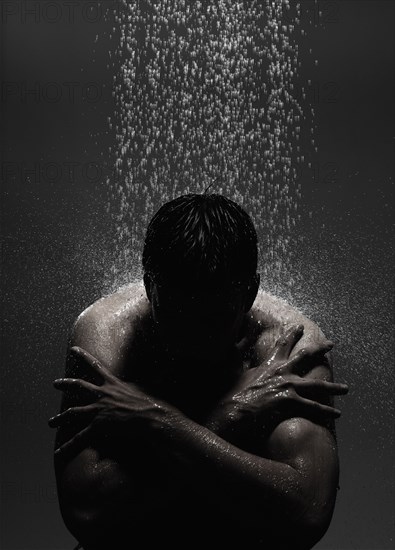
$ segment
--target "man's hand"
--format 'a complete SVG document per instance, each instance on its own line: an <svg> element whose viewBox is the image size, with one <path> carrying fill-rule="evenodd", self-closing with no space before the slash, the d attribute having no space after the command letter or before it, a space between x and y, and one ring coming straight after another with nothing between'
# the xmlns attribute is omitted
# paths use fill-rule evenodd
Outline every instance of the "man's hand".
<svg viewBox="0 0 395 550"><path fill-rule="evenodd" d="M105 425L107 431L113 435L125 433L134 426L140 425L141 420L153 420L171 409L169 405L146 394L134 384L121 381L106 369L101 363L85 350L78 347L72 347L71 352L84 361L101 381L101 385L96 385L81 379L71 378L58 379L54 381L54 388L67 392L84 392L92 402L88 405L72 407L53 417L49 421L49 427L59 427L71 422L75 422L79 425L83 422L84 428L55 451L55 454L62 454L73 449L86 439L94 429L100 426L101 431Z"/></svg>
<svg viewBox="0 0 395 550"><path fill-rule="evenodd" d="M330 342L324 345L311 345L297 352L294 357L290 358L292 350L303 334L304 326L293 326L282 336L278 340L270 352L267 360L257 367L247 370L242 376L235 387L231 391L222 401L221 406L213 415L207 425L212 428L220 426L225 414L232 425L227 427L234 432L238 427L242 430L257 424L260 430L262 425L269 429L272 424L293 416L301 416L313 420L337 417L341 415L339 410L325 403L330 402L330 396L346 394L349 388L344 384L334 383L316 379L306 379L301 376L308 362L322 358L334 345Z"/></svg>

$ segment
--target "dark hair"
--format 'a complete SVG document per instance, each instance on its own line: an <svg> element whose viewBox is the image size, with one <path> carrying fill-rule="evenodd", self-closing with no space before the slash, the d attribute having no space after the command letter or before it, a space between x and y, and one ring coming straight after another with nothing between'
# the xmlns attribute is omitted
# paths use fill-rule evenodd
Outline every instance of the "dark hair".
<svg viewBox="0 0 395 550"><path fill-rule="evenodd" d="M257 265L257 235L251 218L238 204L222 195L205 193L203 194L187 194L165 203L154 215L147 228L142 260L144 272L150 274L156 282L161 281L167 283L184 281L188 282L220 283L247 283L255 276Z"/></svg>

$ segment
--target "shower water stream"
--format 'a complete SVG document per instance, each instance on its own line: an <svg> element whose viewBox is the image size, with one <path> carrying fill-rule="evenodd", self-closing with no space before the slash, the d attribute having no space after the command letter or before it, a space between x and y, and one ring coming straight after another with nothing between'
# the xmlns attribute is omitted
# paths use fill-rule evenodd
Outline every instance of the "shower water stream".
<svg viewBox="0 0 395 550"><path fill-rule="evenodd" d="M305 32L300 25L300 4L285 0L245 1L221 0L216 2L176 0L148 0L144 2L121 1L122 9L116 12L114 33L120 33L115 58L119 64L114 83L115 112L109 120L110 127L115 133L115 177L108 180L111 193L109 208L115 219L117 235L116 259L111 276L115 287L141 276L141 253L145 229L154 212L165 202L183 193L202 193L209 185L211 192L223 193L240 204L249 212L256 226L261 247L261 271L263 281L269 275L274 284L286 276L286 265L292 262L291 236L298 219L298 203L301 189L297 177L297 166L305 161L300 149L300 140L303 127L311 128L312 108L307 105L305 90L298 85L300 62L299 42Z"/></svg>

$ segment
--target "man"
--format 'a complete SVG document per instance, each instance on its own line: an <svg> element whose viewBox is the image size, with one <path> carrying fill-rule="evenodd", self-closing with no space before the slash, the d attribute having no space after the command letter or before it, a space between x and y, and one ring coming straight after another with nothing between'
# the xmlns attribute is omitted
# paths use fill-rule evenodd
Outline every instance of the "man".
<svg viewBox="0 0 395 550"><path fill-rule="evenodd" d="M338 460L333 420L341 413L333 407L333 395L346 393L347 386L332 382L330 351L332 345L314 324L280 300L258 291L257 256L257 236L249 215L234 202L218 194L184 195L162 206L150 222L143 251L144 287L132 285L96 302L80 315L72 330L66 368L66 378L55 381L54 386L64 392L61 413L49 421L57 430L55 461L60 506L65 523L85 549L200 548L205 544L220 548L309 549L324 535L331 519L338 481Z"/></svg>

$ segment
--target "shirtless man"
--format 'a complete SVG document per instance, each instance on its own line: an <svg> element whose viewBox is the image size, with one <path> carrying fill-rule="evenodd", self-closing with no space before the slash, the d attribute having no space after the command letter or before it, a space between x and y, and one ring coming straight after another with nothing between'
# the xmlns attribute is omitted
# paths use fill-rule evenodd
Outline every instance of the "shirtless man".
<svg viewBox="0 0 395 550"><path fill-rule="evenodd" d="M338 458L333 420L341 414L333 405L333 396L347 393L347 386L332 382L331 345L316 325L279 299L258 290L257 257L257 236L250 217L234 202L218 194L184 195L162 206L148 226L143 255L144 285L131 285L94 303L78 317L71 332L65 378L53 382L63 393L61 413L49 420L50 426L57 427L55 464L60 505L65 524L86 550L171 548L180 549L211 547L274 550L311 548L325 533L332 517L338 482Z"/></svg>

